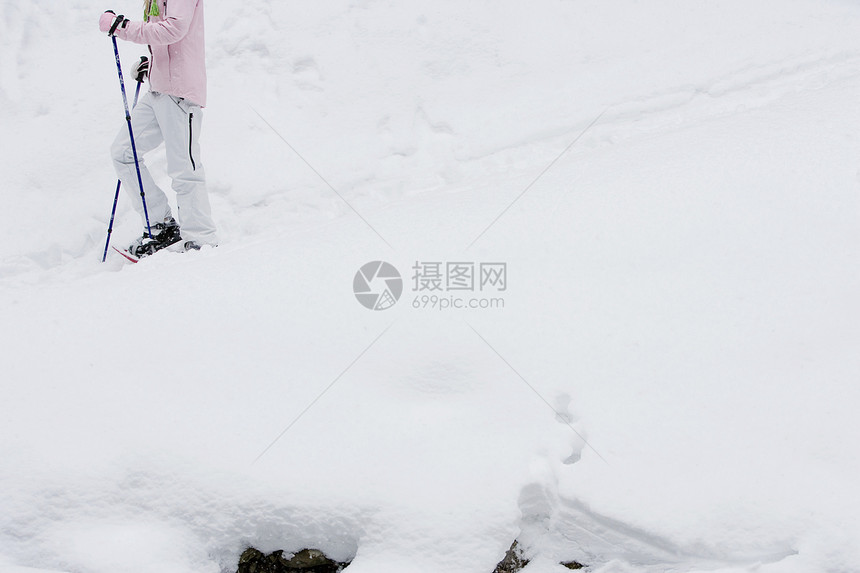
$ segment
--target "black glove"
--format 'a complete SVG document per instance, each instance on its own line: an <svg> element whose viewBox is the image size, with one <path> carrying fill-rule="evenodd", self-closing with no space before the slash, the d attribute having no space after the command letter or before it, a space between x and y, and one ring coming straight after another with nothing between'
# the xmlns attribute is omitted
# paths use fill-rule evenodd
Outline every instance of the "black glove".
<svg viewBox="0 0 860 573"><path fill-rule="evenodd" d="M149 59L145 56L141 56L139 61L133 66L132 71L132 77L138 82L143 82L147 78L149 71Z"/></svg>

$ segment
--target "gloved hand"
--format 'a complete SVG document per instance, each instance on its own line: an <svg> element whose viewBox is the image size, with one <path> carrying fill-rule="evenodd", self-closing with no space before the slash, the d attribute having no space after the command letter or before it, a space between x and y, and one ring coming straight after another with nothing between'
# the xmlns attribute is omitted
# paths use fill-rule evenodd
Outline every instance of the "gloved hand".
<svg viewBox="0 0 860 573"><path fill-rule="evenodd" d="M131 76L138 82L143 82L148 75L149 69L149 59L145 56L141 56L139 61L133 66Z"/></svg>
<svg viewBox="0 0 860 573"><path fill-rule="evenodd" d="M122 15L117 16L112 10L107 10L100 18L99 23L99 27L102 32L106 32L109 36L113 36L118 27L126 27L128 20Z"/></svg>

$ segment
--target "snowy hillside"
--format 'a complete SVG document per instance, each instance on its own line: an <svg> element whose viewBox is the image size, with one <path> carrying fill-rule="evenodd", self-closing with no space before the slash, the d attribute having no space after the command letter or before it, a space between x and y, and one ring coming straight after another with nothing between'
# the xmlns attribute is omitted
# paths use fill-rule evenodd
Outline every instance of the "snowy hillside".
<svg viewBox="0 0 860 573"><path fill-rule="evenodd" d="M135 15L139 1L95 7L91 1L4 3L0 27L0 318L3 324L0 375L0 573L234 572L241 551L318 548L356 573L491 573L516 538L530 561L523 573L561 573L574 560L596 573L686 571L805 573L860 571L860 418L860 224L860 5L846 0L740 2L540 0L287 3L263 0L206 5L209 94L201 143L221 246L196 253L161 253L134 266L115 255L100 263L115 184L108 148L124 120L111 43L95 25L104 8ZM354 297L357 271L370 261L387 261L402 274L403 296L388 310L368 310ZM122 246L141 232L125 197L121 198L113 241ZM126 70L144 48L120 44ZM164 157L147 158L167 188ZM460 302L493 308L438 308ZM433 292L434 264L445 273Z"/></svg>

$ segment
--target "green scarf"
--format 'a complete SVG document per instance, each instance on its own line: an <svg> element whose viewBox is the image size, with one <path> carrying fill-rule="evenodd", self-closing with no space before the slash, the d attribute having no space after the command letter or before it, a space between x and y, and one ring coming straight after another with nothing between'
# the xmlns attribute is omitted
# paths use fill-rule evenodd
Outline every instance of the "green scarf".
<svg viewBox="0 0 860 573"><path fill-rule="evenodd" d="M160 14L157 0L151 0L148 3L149 6L144 8L144 20L148 22L150 17L158 17Z"/></svg>

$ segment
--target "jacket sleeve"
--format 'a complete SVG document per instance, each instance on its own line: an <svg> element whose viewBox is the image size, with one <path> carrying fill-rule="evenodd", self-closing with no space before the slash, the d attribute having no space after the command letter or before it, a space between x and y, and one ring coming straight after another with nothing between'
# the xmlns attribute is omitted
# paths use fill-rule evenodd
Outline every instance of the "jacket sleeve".
<svg viewBox="0 0 860 573"><path fill-rule="evenodd" d="M129 21L125 27L117 29L116 36L121 39L140 44L157 45L168 45L178 42L188 33L198 0L170 0L170 14L164 19L157 22Z"/></svg>

